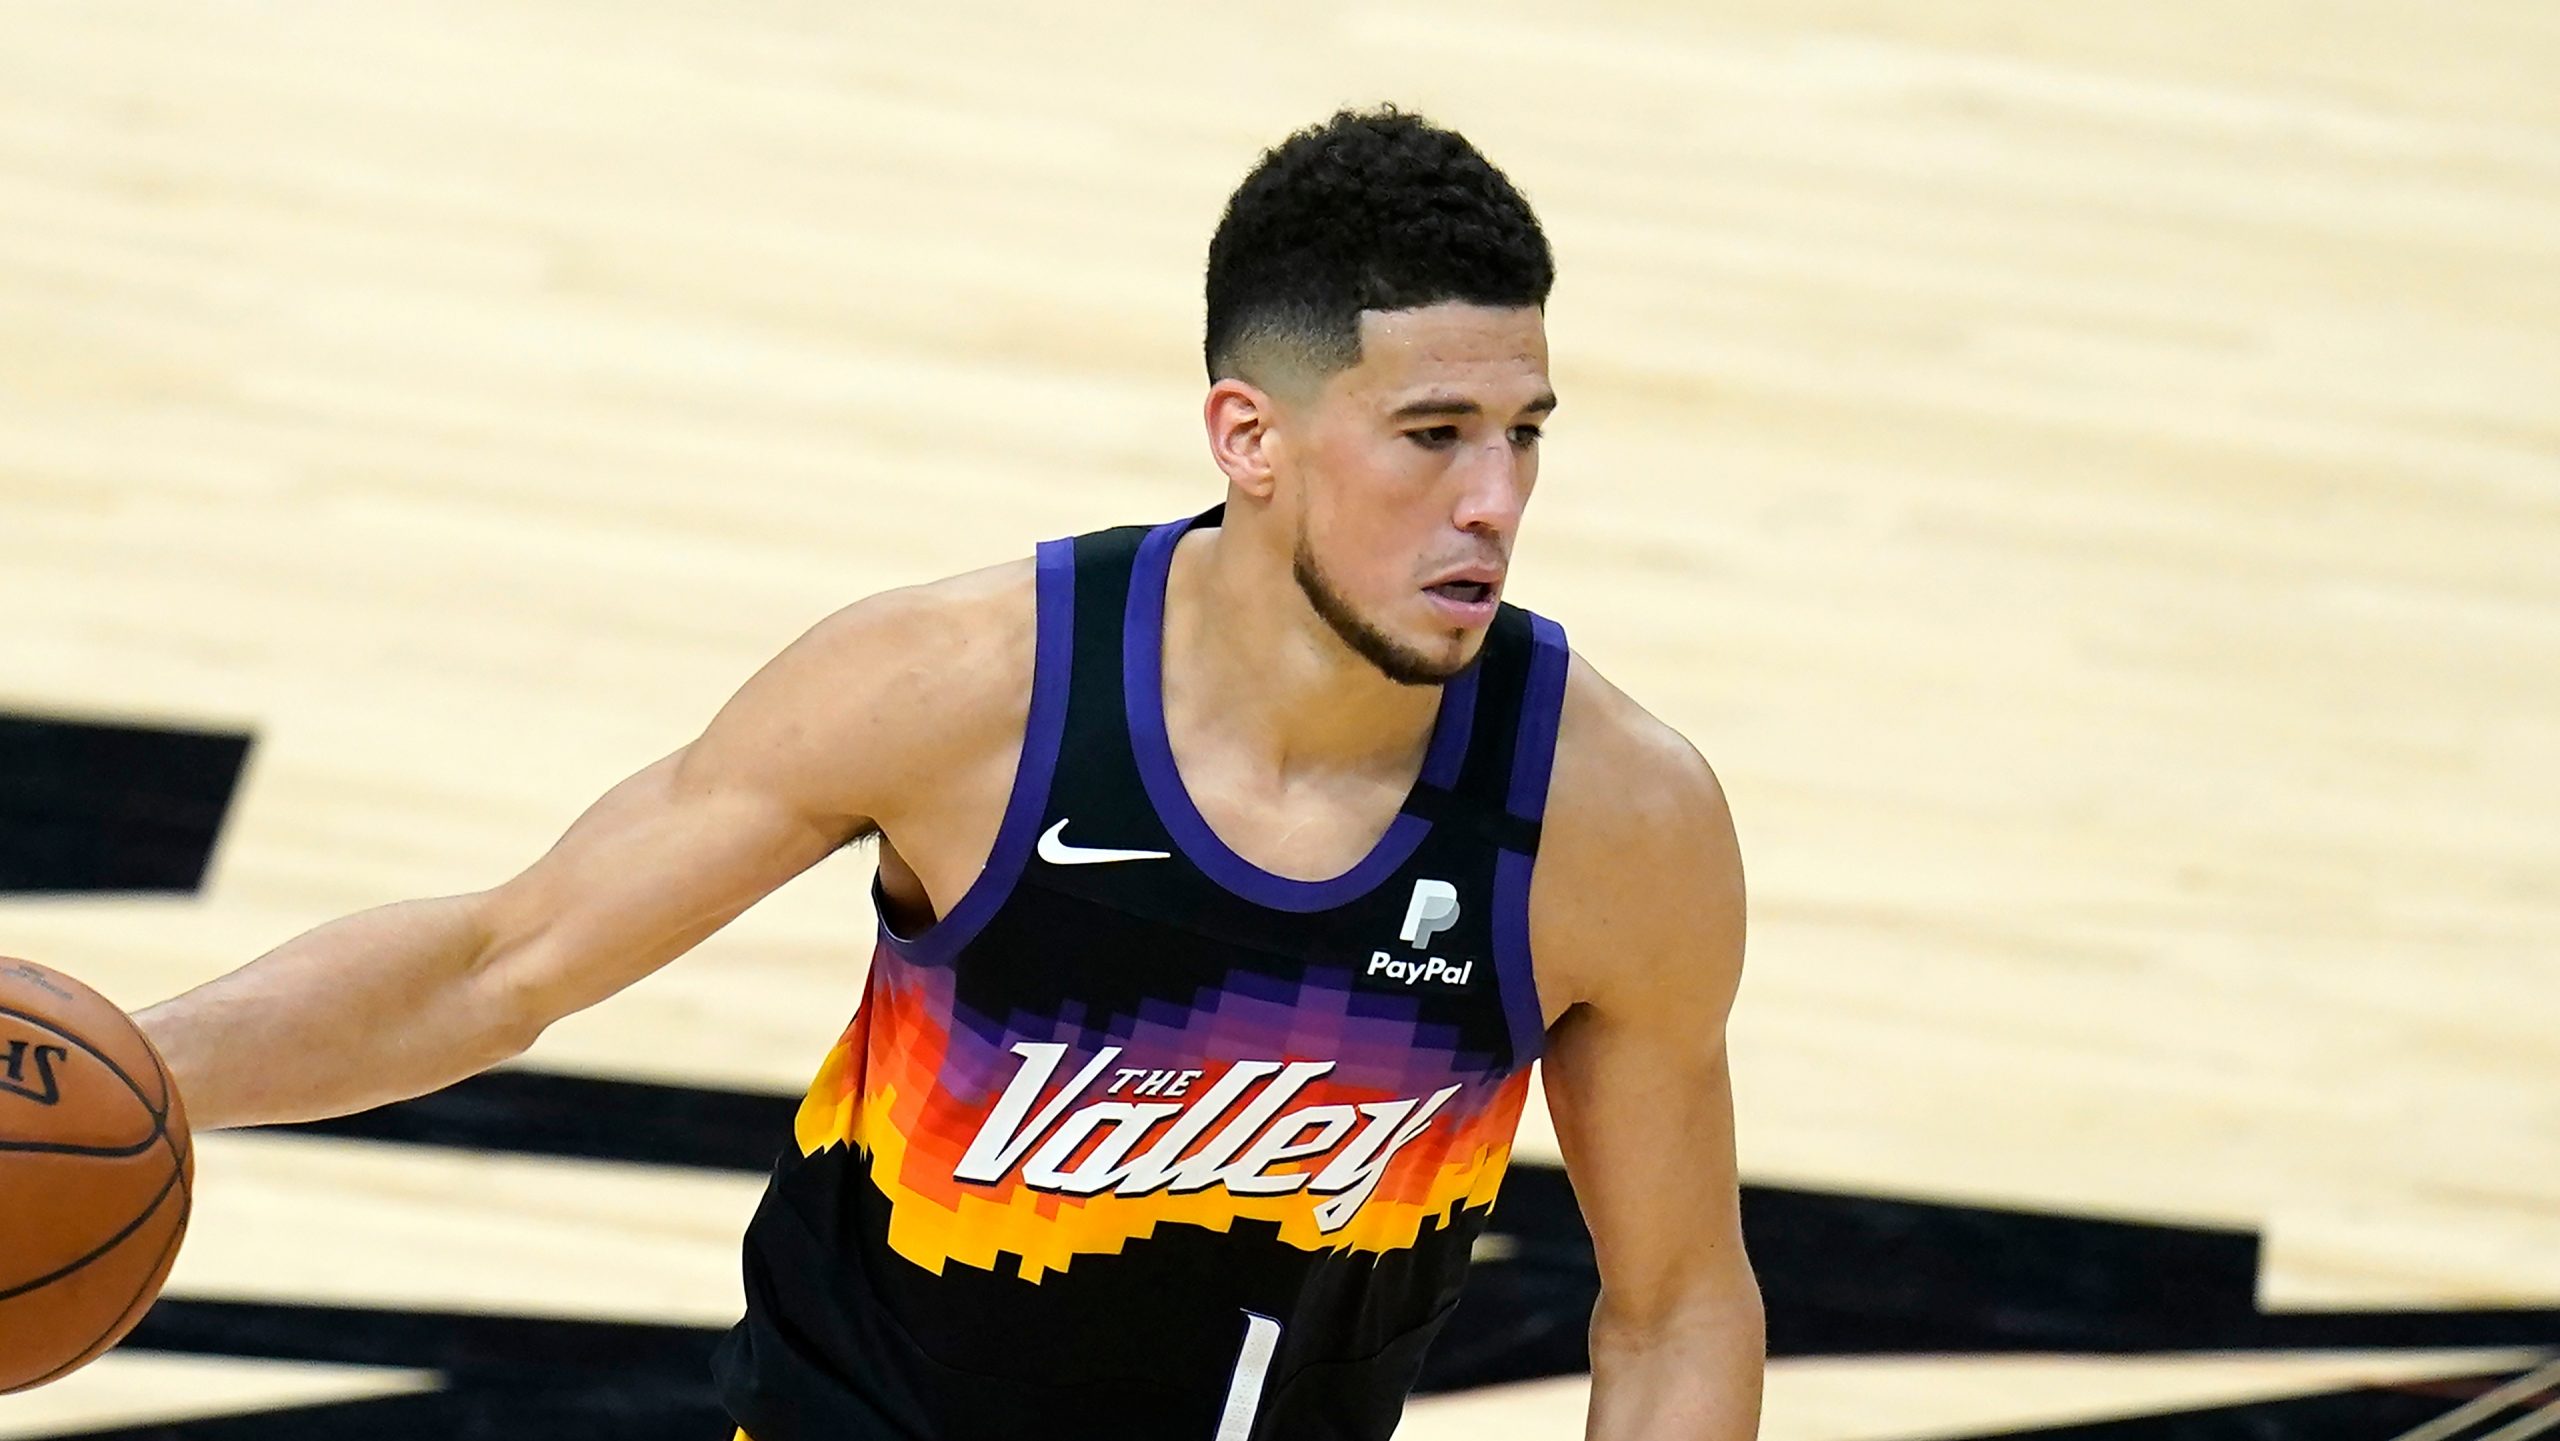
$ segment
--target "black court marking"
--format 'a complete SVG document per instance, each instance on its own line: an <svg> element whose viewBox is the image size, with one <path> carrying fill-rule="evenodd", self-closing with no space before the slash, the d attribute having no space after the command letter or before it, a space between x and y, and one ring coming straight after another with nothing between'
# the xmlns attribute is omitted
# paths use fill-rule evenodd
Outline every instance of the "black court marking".
<svg viewBox="0 0 2560 1441"><path fill-rule="evenodd" d="M1767 1302L1772 1357L2043 1354L2162 1356L2294 1351L2560 1347L2560 1308L2263 1313L2256 1306L2260 1245L2255 1234L1766 1187L1745 1187L1743 1221ZM532 1441L587 1435L716 1441L729 1435L707 1375L717 1328L188 1300L162 1302L125 1344L139 1350L433 1370L443 1381L434 1393L82 1434L84 1441L316 1441L347 1436ZM500 1070L421 1099L283 1133L762 1174L789 1139L798 1097ZM1515 1161L1487 1232L1497 1239L1428 1359L1419 1391L1431 1394L1588 1370L1585 1328L1599 1286L1590 1241L1562 1172ZM1960 1441L2386 1441L2501 1379L2459 1378L2372 1388Z"/></svg>
<svg viewBox="0 0 2560 1441"><path fill-rule="evenodd" d="M2092 1350L2115 1354L2231 1349L2560 1344L2560 1311L2260 1313L2256 1305L2261 1244L2253 1233L1747 1185L1741 1202L1747 1241L1771 1304L1771 1347L1786 1354L1895 1354L1934 1349L1977 1351ZM799 1097L499 1069L407 1103L269 1131L459 1149L763 1174L790 1140ZM1504 1183L1491 1228L1506 1238L1507 1259L1477 1264L1475 1273L1545 1271L1537 1294L1562 1303L1553 1286L1572 1276L1596 1297L1597 1271L1577 1205L1560 1169L1515 1161ZM2543 1329L2518 1328L2538 1316Z"/></svg>
<svg viewBox="0 0 2560 1441"><path fill-rule="evenodd" d="M0 713L0 893L194 892L200 889L246 763L252 737L238 733L92 722L56 717Z"/></svg>
<svg viewBox="0 0 2560 1441"><path fill-rule="evenodd" d="M799 1098L500 1068L422 1098L337 1118L263 1130L506 1153L761 1173L767 1171L791 1136Z"/></svg>
<svg viewBox="0 0 2560 1441"><path fill-rule="evenodd" d="M339 1441L346 1437L473 1437L485 1441L550 1441L562 1435L688 1436L705 1441L729 1434L708 1381L708 1358L719 1333L712 1328L173 1300L153 1310L127 1346L166 1352L432 1370L444 1379L438 1393L81 1434L96 1441ZM2450 1378L2398 1387L2362 1387L2310 1396L2044 1430L1932 1441L2351 1441L2384 1441L2506 1378ZM1532 1335L1487 1333L1481 1308L1472 1333L1465 1316L1483 1297L1480 1280L1471 1278L1468 1298L1436 1347L1419 1392L1428 1395L1575 1369L1457 1376L1452 1351L1487 1353L1547 1337L1578 1336L1588 1311L1540 1311ZM2474 1314L2471 1321L2501 1326L2512 1341L2538 1324L2547 1338L2558 1315L2546 1313ZM627 1431L544 1429L563 1415L591 1420L601 1414L633 1428ZM1775 1312L1784 1278L1766 1278ZM1478 1273L1500 1275L1502 1263L1487 1263Z"/></svg>

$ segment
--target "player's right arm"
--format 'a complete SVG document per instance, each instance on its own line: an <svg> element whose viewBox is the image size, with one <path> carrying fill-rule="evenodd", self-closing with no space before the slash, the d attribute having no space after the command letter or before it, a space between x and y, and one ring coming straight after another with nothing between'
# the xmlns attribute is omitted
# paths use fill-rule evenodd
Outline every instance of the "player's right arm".
<svg viewBox="0 0 2560 1441"><path fill-rule="evenodd" d="M872 597L825 620L755 674L694 742L623 781L591 806L542 859L505 884L484 892L392 904L330 922L137 1018L170 1065L196 1130L315 1119L423 1094L522 1053L551 1022L612 995L693 948L759 899L843 845L886 825L935 773L965 767L1019 734L1029 699L1032 573L1027 563Z"/></svg>

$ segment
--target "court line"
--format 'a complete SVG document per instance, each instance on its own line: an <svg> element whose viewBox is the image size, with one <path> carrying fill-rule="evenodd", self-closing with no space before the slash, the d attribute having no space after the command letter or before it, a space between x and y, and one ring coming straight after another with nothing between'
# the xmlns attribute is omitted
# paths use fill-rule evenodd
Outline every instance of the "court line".
<svg viewBox="0 0 2560 1441"><path fill-rule="evenodd" d="M2445 1441L2472 1424L2493 1415L2560 1382L2560 1360L2555 1360L2400 1436L2392 1441ZM2537 1418L2528 1418L2480 1441L2520 1441L2560 1423L2560 1402ZM2519 1431L2519 1425L2533 1428Z"/></svg>
<svg viewBox="0 0 2560 1441"><path fill-rule="evenodd" d="M2523 1441L2560 1426L2560 1399L2555 1399L2533 1416L2523 1418L2481 1439L2481 1441Z"/></svg>

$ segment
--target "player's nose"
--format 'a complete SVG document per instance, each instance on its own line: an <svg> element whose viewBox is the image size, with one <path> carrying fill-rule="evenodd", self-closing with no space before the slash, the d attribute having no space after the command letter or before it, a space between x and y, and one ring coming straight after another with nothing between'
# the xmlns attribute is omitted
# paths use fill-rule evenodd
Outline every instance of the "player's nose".
<svg viewBox="0 0 2560 1441"><path fill-rule="evenodd" d="M1506 541L1518 529L1534 476L1525 456L1508 443L1475 449L1458 468L1460 485L1453 521L1460 530L1500 537Z"/></svg>

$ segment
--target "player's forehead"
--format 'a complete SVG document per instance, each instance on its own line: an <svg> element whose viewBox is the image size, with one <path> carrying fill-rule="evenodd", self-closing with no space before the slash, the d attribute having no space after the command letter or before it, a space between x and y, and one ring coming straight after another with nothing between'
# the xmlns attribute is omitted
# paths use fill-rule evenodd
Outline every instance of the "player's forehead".
<svg viewBox="0 0 2560 1441"><path fill-rule="evenodd" d="M1397 311L1364 311L1361 316L1361 360L1339 376L1339 392L1367 408L1393 409L1438 396L1462 396L1489 410L1514 411L1552 400L1543 312L1539 307L1503 307L1445 302L1429 306Z"/></svg>

